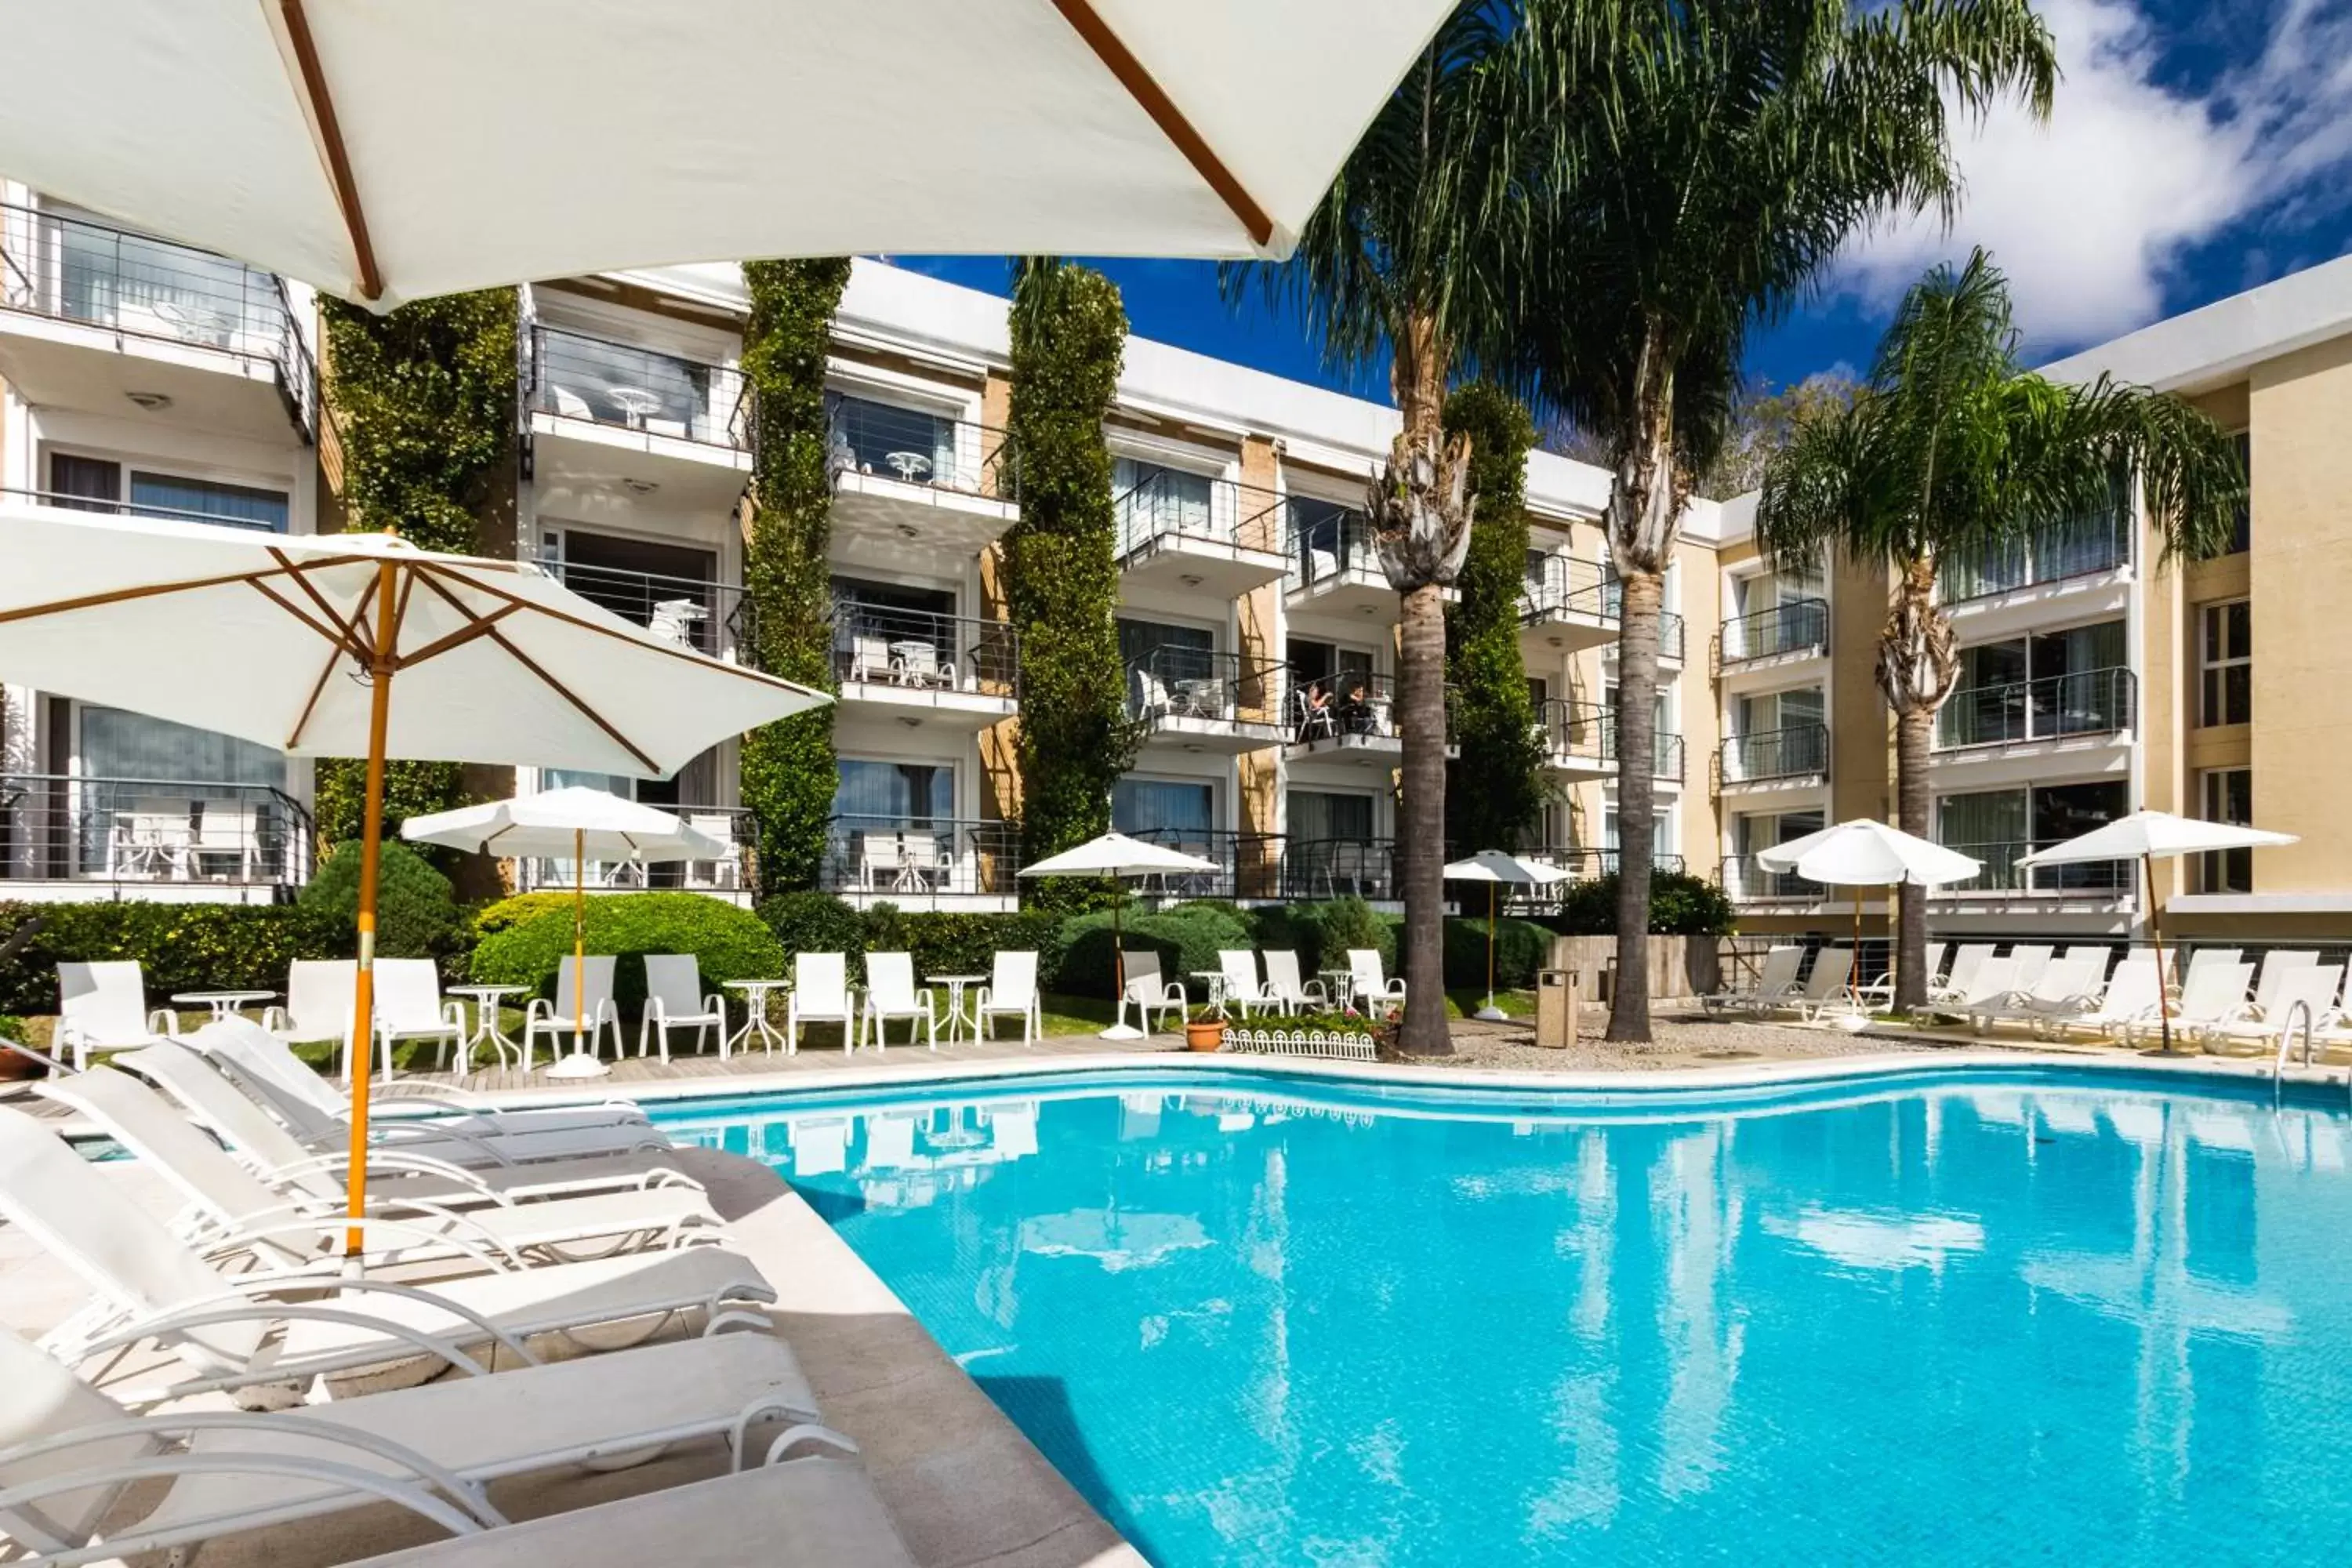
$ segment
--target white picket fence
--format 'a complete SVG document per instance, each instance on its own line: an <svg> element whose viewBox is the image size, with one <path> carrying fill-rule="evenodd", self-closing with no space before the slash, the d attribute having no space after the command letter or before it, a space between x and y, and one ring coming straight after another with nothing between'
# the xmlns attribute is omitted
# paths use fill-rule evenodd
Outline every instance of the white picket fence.
<svg viewBox="0 0 2352 1568"><path fill-rule="evenodd" d="M1341 1031L1228 1028L1223 1047L1229 1052L1291 1057L1328 1058L1370 1061L1377 1059L1376 1039L1370 1034Z"/></svg>

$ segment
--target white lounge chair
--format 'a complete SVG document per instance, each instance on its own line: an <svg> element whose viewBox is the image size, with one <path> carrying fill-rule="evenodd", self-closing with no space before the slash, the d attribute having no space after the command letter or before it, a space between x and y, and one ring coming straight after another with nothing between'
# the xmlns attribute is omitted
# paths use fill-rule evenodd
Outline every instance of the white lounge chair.
<svg viewBox="0 0 2352 1568"><path fill-rule="evenodd" d="M1394 1003L1401 1007L1406 1002L1407 984L1402 977L1392 980L1385 977L1379 950L1351 949L1347 952L1350 989L1349 1001L1362 1000L1366 1005Z"/></svg>
<svg viewBox="0 0 2352 1568"><path fill-rule="evenodd" d="M525 1012L522 1070L530 1071L533 1041L541 1035L549 1036L551 1058L558 1060L571 1052L575 1037L591 1058L600 1054L604 1038L608 1030L616 1060L625 1053L614 993L617 960L613 955L590 955L585 959L584 985L574 976L578 960L568 954L561 959L552 998L531 998ZM581 1008L579 1020L572 1016L575 1006Z"/></svg>
<svg viewBox="0 0 2352 1568"><path fill-rule="evenodd" d="M787 1054L797 1054L801 1028L811 1023L832 1023L840 1026L845 1055L856 1048L856 1002L846 976L846 959L844 953L801 952L795 955L793 984L787 1001Z"/></svg>
<svg viewBox="0 0 2352 1568"><path fill-rule="evenodd" d="M812 1441L854 1454L850 1440L818 1425L815 1396L789 1347L771 1335L737 1334L681 1342L331 1402L278 1415L200 1409L138 1416L16 1335L0 1330L0 1520L14 1541L60 1564L170 1550L178 1562L189 1546L260 1526L316 1519L388 1500L461 1534L507 1523L483 1489L490 1480L602 1462L677 1442L723 1436L741 1457L755 1421L788 1421L769 1455ZM138 1481L168 1481L161 1497L119 1531L98 1533L109 1508Z"/></svg>
<svg viewBox="0 0 2352 1568"><path fill-rule="evenodd" d="M1816 954L1801 985L1777 1001L1763 1001L1754 1005L1755 1011L1793 1011L1802 1020L1817 1019L1835 1005L1851 1004L1853 949L1848 944L1832 943L1822 948Z"/></svg>
<svg viewBox="0 0 2352 1568"><path fill-rule="evenodd" d="M1769 948L1753 981L1746 986L1735 986L1697 997L1704 1011L1710 1012L1734 1008L1749 1009L1774 1005L1790 997L1797 989L1804 955L1803 947L1788 943Z"/></svg>
<svg viewBox="0 0 2352 1568"><path fill-rule="evenodd" d="M1972 1031L1979 1034L1995 1022L2019 1022L2030 1025L2037 1035L2045 1033L2053 1021L2075 1017L2095 1006L2101 994L2105 954L2093 958L2053 960L2032 984L1998 997L1969 1005L1966 1009Z"/></svg>
<svg viewBox="0 0 2352 1568"><path fill-rule="evenodd" d="M173 1352L195 1376L142 1393L150 1401L268 1384L303 1384L331 1373L429 1359L460 1373L482 1373L493 1363L537 1363L526 1342L537 1335L606 1324L645 1323L646 1334L679 1312L706 1312L708 1328L767 1321L730 1308L773 1301L775 1292L750 1262L725 1247L706 1246L458 1279L423 1288L372 1276L233 1275L207 1260L45 1127L20 1112L0 1109L0 1213L92 1286L90 1305L44 1337L43 1348L70 1365L149 1341Z"/></svg>
<svg viewBox="0 0 2352 1568"><path fill-rule="evenodd" d="M2030 990L2055 954L2053 944L2023 943L2011 945L2008 955L2015 965L2016 990Z"/></svg>
<svg viewBox="0 0 2352 1568"><path fill-rule="evenodd" d="M1856 1002L1865 1006L1892 1007L1897 968L1891 966L1874 980L1853 988ZM1927 978L1926 988L1932 994L1948 945L1945 942L1930 942L1925 945L1922 964Z"/></svg>
<svg viewBox="0 0 2352 1568"><path fill-rule="evenodd" d="M261 1026L289 1046L325 1041L339 1047L333 1059L349 1065L356 1020L356 962L349 960L294 960L289 966L286 1004L265 1010Z"/></svg>
<svg viewBox="0 0 2352 1568"><path fill-rule="evenodd" d="M675 1148L634 1150L522 1163L492 1163L474 1168L436 1157L411 1141L395 1147L379 1143L369 1151L370 1189L455 1208L581 1193L663 1185L700 1186L679 1169ZM179 1042L163 1042L114 1058L114 1065L137 1073L169 1095L194 1121L267 1181L330 1195L345 1190L349 1144L320 1152L304 1143L206 1058Z"/></svg>
<svg viewBox="0 0 2352 1568"><path fill-rule="evenodd" d="M714 1034L722 1061L727 1058L729 1037L724 998L716 993L701 993L698 961L692 954L648 954L644 957L647 1000L641 1018L639 1057L646 1057L649 1041L658 1042L661 1061L669 1061L670 1034L677 1030L692 1030L698 1052L708 1036Z"/></svg>
<svg viewBox="0 0 2352 1568"><path fill-rule="evenodd" d="M2252 981L2253 966L2245 963L2193 960L2178 1001L2169 1011L2168 1026L2175 1040L2194 1040L2225 1024L2243 1018ZM2126 1028L2126 1038L2153 1033L2160 1038L2168 1021L2162 1015L2150 1015Z"/></svg>
<svg viewBox="0 0 2352 1568"><path fill-rule="evenodd" d="M1931 1002L1963 1002L1971 994L1975 975L1979 966L1994 955L1995 943L1962 943L1954 953L1949 971L1940 984L1931 983L1929 993Z"/></svg>
<svg viewBox="0 0 2352 1568"><path fill-rule="evenodd" d="M2083 1030L2107 1036L2127 1036L2130 1029L2142 1019L2155 1016L2160 999L2158 968L2151 953L2128 953L2108 976L2096 999L2077 1015L2048 1020L2053 1031Z"/></svg>
<svg viewBox="0 0 2352 1568"><path fill-rule="evenodd" d="M2273 949L2263 954L2260 963L2255 986L2253 1005L2255 1017L2264 1019L2273 1018L2276 1010L2279 985L2293 973L2317 965L2320 954L2313 949Z"/></svg>
<svg viewBox="0 0 2352 1568"><path fill-rule="evenodd" d="M88 963L60 963L58 966L60 1007L53 1042L60 1056L69 1052L76 1070L87 1068L90 1051L135 1048L174 1032L175 1017L167 1008L150 1012L145 1002L142 967L133 960Z"/></svg>
<svg viewBox="0 0 2352 1568"><path fill-rule="evenodd" d="M908 1045L914 1044L916 1024L921 1024L929 1047L936 1051L938 1022L935 1001L930 992L917 987L911 952L868 952L866 956L866 984L860 1025L861 1036L870 1037L878 1051L886 1047L888 1023L902 1019L909 1022Z"/></svg>
<svg viewBox="0 0 2352 1568"><path fill-rule="evenodd" d="M2308 1023L2313 1050L2323 1052L2340 1038L2338 997L2346 965L2295 963L2273 972L2266 959L2263 984L2268 1001L2231 1020L2200 1031L2208 1049L2217 1043L2274 1046L2290 1030L2299 1031Z"/></svg>
<svg viewBox="0 0 2352 1568"><path fill-rule="evenodd" d="M1036 983L1038 954L1034 952L998 952L994 954L991 980L978 991L974 1004L974 1025L982 1040L992 1038L992 1021L999 1017L1017 1017L1022 1025L1022 1044L1030 1045L1042 1036L1042 1007Z"/></svg>
<svg viewBox="0 0 2352 1568"><path fill-rule="evenodd" d="M1124 1001L1137 1006L1146 1035L1151 1030L1153 1013L1159 1014L1160 1028L1167 1029L1167 1014L1173 1010L1181 1026L1185 1015L1187 997L1181 983L1163 976L1157 949L1122 950L1120 957Z"/></svg>
<svg viewBox="0 0 2352 1568"><path fill-rule="evenodd" d="M462 1054L467 1041L467 1026L460 1005L441 996L437 966L428 959L380 959L375 963L374 1027L382 1079L389 1082L394 1077L393 1047L398 1041L420 1039L436 1043L436 1068L446 1064L453 1046ZM343 1059L343 1079L349 1082L352 1065L348 1047Z"/></svg>
<svg viewBox="0 0 2352 1568"><path fill-rule="evenodd" d="M1296 950L1269 949L1261 951L1265 977L1265 991L1279 1011L1286 1015L1294 1011L1320 1010L1329 1005L1328 994L1320 980L1304 981L1299 959Z"/></svg>
<svg viewBox="0 0 2352 1568"><path fill-rule="evenodd" d="M635 1496L580 1510L554 1514L369 1559L351 1568L539 1568L555 1563L659 1563L666 1568L738 1568L746 1563L825 1565L829 1568L915 1568L864 1470L845 1461L812 1458Z"/></svg>
<svg viewBox="0 0 2352 1568"><path fill-rule="evenodd" d="M2183 994L2190 984L2195 982L2201 971L2219 965L2234 965L2241 961L2242 949L2233 947L2210 947L2200 946L2190 951L2186 969L2179 982Z"/></svg>
<svg viewBox="0 0 2352 1568"><path fill-rule="evenodd" d="M126 1073L102 1068L38 1087L42 1096L80 1111L167 1179L190 1203L195 1219L178 1227L183 1237L212 1257L240 1248L264 1268L281 1271L337 1265L345 1226L344 1195L333 1181L265 1182L184 1119L155 1090ZM572 1261L581 1256L718 1238L719 1220L700 1192L687 1187L663 1187L486 1206L458 1212L380 1186L371 1191L366 1228L372 1259L385 1264L464 1260L485 1269L523 1268L536 1261Z"/></svg>
<svg viewBox="0 0 2352 1568"><path fill-rule="evenodd" d="M1259 976L1256 954L1253 950L1219 950L1222 1004L1245 1020L1253 1009L1280 1012L1283 1005L1266 990Z"/></svg>

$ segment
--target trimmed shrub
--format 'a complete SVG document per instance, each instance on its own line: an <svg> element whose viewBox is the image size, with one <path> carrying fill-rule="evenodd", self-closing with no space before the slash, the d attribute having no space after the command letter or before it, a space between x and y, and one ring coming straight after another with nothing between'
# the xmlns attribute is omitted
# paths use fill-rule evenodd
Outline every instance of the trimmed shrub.
<svg viewBox="0 0 2352 1568"><path fill-rule="evenodd" d="M616 955L615 996L624 1013L633 1015L644 1004L644 955L688 952L697 957L704 987L714 990L724 981L776 977L785 972L786 957L772 931L754 913L697 892L656 892L602 895L587 900L585 924L588 952ZM572 918L568 907L550 909L484 937L474 950L471 969L476 983L530 986L532 994L551 997L560 962L573 950Z"/></svg>
<svg viewBox="0 0 2352 1568"><path fill-rule="evenodd" d="M58 1005L56 966L61 961L133 960L143 964L149 1003L161 1005L173 993L210 988L282 989L292 960L351 956L350 936L299 906L252 906L122 901L0 906L0 930L13 930L37 915L43 922L37 933L0 968L0 1013L54 1016Z"/></svg>
<svg viewBox="0 0 2352 1568"><path fill-rule="evenodd" d="M1251 928L1235 913L1216 907L1195 907L1130 915L1122 921L1123 941L1129 951L1157 951L1163 976L1189 984L1192 973L1217 969L1219 950L1255 946ZM1058 963L1053 971L1040 970L1055 976L1055 988L1064 993L1108 999L1114 995L1113 920L1109 911L1097 911L1070 917L1063 922Z"/></svg>
<svg viewBox="0 0 2352 1568"><path fill-rule="evenodd" d="M1041 985L1050 984L1059 973L1063 957L1062 921L1047 912L1029 910L1012 913L904 912L884 904L867 911L866 951L910 951L918 975L991 973L996 952L1037 951Z"/></svg>
<svg viewBox="0 0 2352 1568"><path fill-rule="evenodd" d="M757 916L772 934L787 956L803 952L845 952L852 956L854 971L862 971L862 955L866 946L866 918L844 900L831 894L811 891L784 893L766 900L758 906Z"/></svg>
<svg viewBox="0 0 2352 1568"><path fill-rule="evenodd" d="M511 896L483 906L474 913L471 922L472 933L476 941L525 922L551 909L570 909L574 900L573 892L555 890L533 892Z"/></svg>
<svg viewBox="0 0 2352 1568"><path fill-rule="evenodd" d="M1536 975L1546 961L1554 933L1544 926L1521 919L1503 918L1496 922L1494 983L1497 990L1526 989L1534 986ZM1449 920L1444 924L1444 984L1449 990L1484 990L1487 982L1487 927L1484 917Z"/></svg>
<svg viewBox="0 0 2352 1568"><path fill-rule="evenodd" d="M1306 907L1302 911L1317 923L1318 966L1341 964L1349 949L1370 948L1381 952L1384 972L1393 977L1396 973L1401 918L1381 916L1362 898L1348 897Z"/></svg>
<svg viewBox="0 0 2352 1568"><path fill-rule="evenodd" d="M1718 886L1684 872L1655 871L1652 880L1650 931L1654 934L1722 937L1735 930L1735 912L1727 897ZM1545 923L1563 934L1582 935L1613 934L1616 930L1617 878L1614 873L1570 885L1560 914Z"/></svg>
<svg viewBox="0 0 2352 1568"><path fill-rule="evenodd" d="M415 850L397 841L387 840L381 846L377 911L376 953L383 957L443 959L459 951L465 939L451 881ZM356 915L362 858L362 843L355 838L337 846L300 893L297 902L336 933L345 951L356 952Z"/></svg>

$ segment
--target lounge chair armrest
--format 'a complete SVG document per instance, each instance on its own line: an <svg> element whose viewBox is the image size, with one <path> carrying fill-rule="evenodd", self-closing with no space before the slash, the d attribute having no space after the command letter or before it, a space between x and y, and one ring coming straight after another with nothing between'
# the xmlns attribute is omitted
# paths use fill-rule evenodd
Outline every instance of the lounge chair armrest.
<svg viewBox="0 0 2352 1568"><path fill-rule="evenodd" d="M457 1536L471 1535L509 1522L484 1500L475 1509L461 1508L435 1495L432 1489L363 1467L282 1454L224 1453L160 1455L42 1478L0 1494L0 1510L14 1515L40 1500L58 1493L194 1474L244 1474L268 1475L331 1485L404 1508ZM141 1552L162 1546L185 1543L179 1533L146 1534L132 1525L127 1537L110 1540L108 1555ZM82 1553L58 1552L42 1561L92 1561L102 1547ZM461 1485L456 1495L471 1500L475 1495Z"/></svg>
<svg viewBox="0 0 2352 1568"><path fill-rule="evenodd" d="M260 1026L265 1031L275 1034L284 1032L291 1028L290 1016L283 1005L272 1005L265 1008L262 1016Z"/></svg>
<svg viewBox="0 0 2352 1568"><path fill-rule="evenodd" d="M532 997L527 1003L525 1012L527 1028L543 1019L551 1020L556 1016L552 1002L547 998Z"/></svg>
<svg viewBox="0 0 2352 1568"><path fill-rule="evenodd" d="M258 1321L267 1325L295 1319L339 1323L405 1343L467 1375L488 1375L490 1370L455 1344L403 1322L348 1306L332 1306L315 1301L284 1301L249 1299L289 1290L371 1290L424 1300L469 1325L473 1332L507 1349L522 1365L538 1364L539 1361L519 1339L472 1310L425 1290L357 1277L249 1277L234 1281L236 1293L131 1320L117 1332L75 1346L75 1358L85 1360L169 1335L212 1325ZM286 1374L272 1369L254 1376L204 1379L177 1385L166 1397L258 1381L285 1381Z"/></svg>
<svg viewBox="0 0 2352 1568"><path fill-rule="evenodd" d="M504 1204L513 1201L495 1192L467 1168L424 1154L385 1147L372 1147L367 1160L370 1175L384 1173L433 1175L460 1184L481 1198ZM263 1181L279 1186L315 1173L342 1173L350 1168L348 1151L322 1152L261 1172Z"/></svg>
<svg viewBox="0 0 2352 1568"><path fill-rule="evenodd" d="M147 1020L147 1027L150 1033L167 1038L177 1038L178 1019L174 1012L167 1007L152 1010Z"/></svg>
<svg viewBox="0 0 2352 1568"><path fill-rule="evenodd" d="M454 999L447 999L443 1002L440 1011L440 1017L445 1026L462 1032L467 1028L462 1004Z"/></svg>
<svg viewBox="0 0 2352 1568"><path fill-rule="evenodd" d="M516 1272L525 1266L521 1259L498 1245L453 1235L396 1216L371 1215L356 1219L330 1211L224 1229L205 1248L207 1258L248 1251L255 1243L283 1237L308 1237L330 1241L336 1233L356 1228L362 1231L372 1251L376 1247L372 1235L379 1233L457 1251L490 1273ZM474 1221L467 1228L479 1232L479 1221ZM321 1264L335 1260L321 1257Z"/></svg>

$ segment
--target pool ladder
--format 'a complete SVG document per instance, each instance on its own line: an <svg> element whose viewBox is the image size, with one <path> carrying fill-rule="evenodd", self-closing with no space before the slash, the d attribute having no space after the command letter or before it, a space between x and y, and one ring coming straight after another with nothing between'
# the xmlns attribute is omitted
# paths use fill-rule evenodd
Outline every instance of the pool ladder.
<svg viewBox="0 0 2352 1568"><path fill-rule="evenodd" d="M2315 1016L2308 1001L2297 999L2289 1009L2283 1022L2273 1073L2274 1098L2283 1090L2284 1073L2299 1025L2303 1047L2301 1066L2310 1066L2315 1033ZM2352 1070L2347 1070L2347 1110L2352 1110Z"/></svg>

